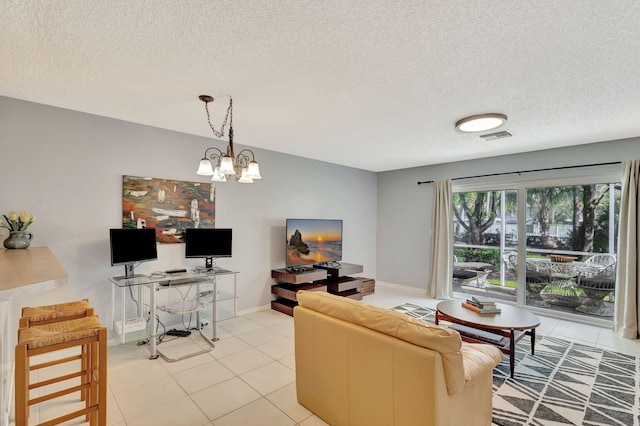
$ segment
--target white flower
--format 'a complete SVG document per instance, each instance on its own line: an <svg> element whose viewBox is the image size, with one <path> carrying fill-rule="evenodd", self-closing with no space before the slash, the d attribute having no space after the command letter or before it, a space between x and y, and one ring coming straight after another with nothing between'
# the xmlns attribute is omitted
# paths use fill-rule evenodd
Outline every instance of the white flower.
<svg viewBox="0 0 640 426"><path fill-rule="evenodd" d="M22 212L21 212L19 217L21 222L25 223L32 222L34 218L33 217L28 211L24 211Z"/></svg>
<svg viewBox="0 0 640 426"><path fill-rule="evenodd" d="M10 212L3 216L7 224L0 222L0 226L7 229L11 231L25 231L30 224L35 220L35 216L31 214L27 211L24 211L19 214L14 211L10 211Z"/></svg>

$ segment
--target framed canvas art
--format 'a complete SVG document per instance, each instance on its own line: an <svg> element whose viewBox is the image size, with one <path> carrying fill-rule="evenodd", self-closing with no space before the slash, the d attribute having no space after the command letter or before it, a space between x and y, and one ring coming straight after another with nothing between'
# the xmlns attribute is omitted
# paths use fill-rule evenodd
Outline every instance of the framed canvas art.
<svg viewBox="0 0 640 426"><path fill-rule="evenodd" d="M156 238L159 243L183 243L185 228L215 228L215 184L123 175L123 228L156 228Z"/></svg>

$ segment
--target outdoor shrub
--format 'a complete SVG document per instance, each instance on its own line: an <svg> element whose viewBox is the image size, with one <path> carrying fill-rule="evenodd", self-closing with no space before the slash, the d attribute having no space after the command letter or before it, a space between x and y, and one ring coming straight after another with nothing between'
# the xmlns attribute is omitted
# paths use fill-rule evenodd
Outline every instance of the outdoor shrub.
<svg viewBox="0 0 640 426"><path fill-rule="evenodd" d="M454 248L454 253L460 262L466 261L467 262L482 262L491 264L496 271L500 266L500 254L499 250L489 249L483 249L460 247Z"/></svg>

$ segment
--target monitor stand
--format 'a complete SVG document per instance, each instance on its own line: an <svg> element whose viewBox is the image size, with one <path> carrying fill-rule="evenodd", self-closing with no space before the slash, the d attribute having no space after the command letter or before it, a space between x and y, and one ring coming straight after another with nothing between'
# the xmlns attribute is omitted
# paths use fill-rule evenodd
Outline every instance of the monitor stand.
<svg viewBox="0 0 640 426"><path fill-rule="evenodd" d="M118 280L118 281L131 279L136 278L145 277L145 275L143 274L134 274L136 275L126 276L113 277L114 280Z"/></svg>
<svg viewBox="0 0 640 426"><path fill-rule="evenodd" d="M205 260L205 270L208 271L214 271L215 269L212 257L206 257Z"/></svg>
<svg viewBox="0 0 640 426"><path fill-rule="evenodd" d="M125 271L125 275L123 276L118 277L114 277L114 279L119 280L127 279L131 279L145 276L142 274L135 274L134 271L134 264L126 264L124 265Z"/></svg>

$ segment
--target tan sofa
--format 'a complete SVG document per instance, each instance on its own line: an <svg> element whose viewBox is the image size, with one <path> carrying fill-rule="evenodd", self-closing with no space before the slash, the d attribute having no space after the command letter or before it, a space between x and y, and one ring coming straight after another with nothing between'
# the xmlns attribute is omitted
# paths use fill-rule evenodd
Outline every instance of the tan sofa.
<svg viewBox="0 0 640 426"><path fill-rule="evenodd" d="M496 348L490 345L462 343L458 332L412 319L408 316L323 292L299 291L297 297L299 304L294 310L297 401L331 425L397 426L420 425L490 425L492 410L492 371L504 355Z"/></svg>

